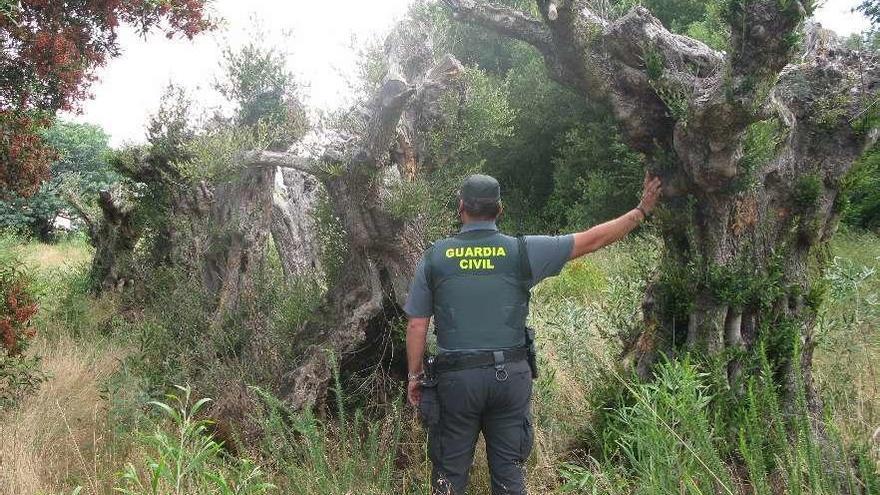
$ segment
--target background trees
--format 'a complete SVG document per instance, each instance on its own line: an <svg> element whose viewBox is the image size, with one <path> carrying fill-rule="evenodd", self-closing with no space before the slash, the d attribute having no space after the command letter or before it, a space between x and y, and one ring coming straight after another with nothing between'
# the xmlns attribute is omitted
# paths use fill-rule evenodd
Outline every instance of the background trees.
<svg viewBox="0 0 880 495"><path fill-rule="evenodd" d="M76 208L87 208L96 201L99 192L119 180L119 176L112 170L107 161L110 150L108 146L109 137L98 126L66 122L58 120L48 129L41 131L44 140L54 153L48 176L40 185L38 190L29 197L24 197L13 191L8 191L0 202L0 227L32 235L46 242L51 241L55 233L54 219L61 213L67 213L74 222L80 215L76 213Z"/></svg>

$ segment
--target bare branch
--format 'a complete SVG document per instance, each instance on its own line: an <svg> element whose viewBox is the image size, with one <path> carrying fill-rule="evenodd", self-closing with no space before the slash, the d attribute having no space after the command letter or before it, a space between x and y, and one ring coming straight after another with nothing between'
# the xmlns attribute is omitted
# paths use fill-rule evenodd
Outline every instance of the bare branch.
<svg viewBox="0 0 880 495"><path fill-rule="evenodd" d="M382 154L388 151L391 143L396 136L396 131L402 112L415 93L415 88L404 81L397 79L387 79L374 97L372 104L374 110L367 123L366 131L360 148L353 156L354 163L375 164Z"/></svg>
<svg viewBox="0 0 880 495"><path fill-rule="evenodd" d="M90 212L88 210L81 202L79 197L71 191L65 189L63 192L63 197L76 212L79 217L83 220L87 227L90 240L94 242L97 236L97 223Z"/></svg>
<svg viewBox="0 0 880 495"><path fill-rule="evenodd" d="M553 40L549 30L545 24L523 12L504 6L479 2L472 0L443 0L452 11L454 16L466 22L483 26L502 34L526 42L546 54L553 51Z"/></svg>
<svg viewBox="0 0 880 495"><path fill-rule="evenodd" d="M319 175L320 171L318 168L317 163L313 158L287 152L277 152L257 150L246 152L244 156L244 163L254 166L266 166L295 169L313 175Z"/></svg>
<svg viewBox="0 0 880 495"><path fill-rule="evenodd" d="M446 53L427 73L423 81L416 90L414 101L420 104L428 104L436 102L438 94L443 92L454 82L459 79L464 71L463 65L452 55Z"/></svg>

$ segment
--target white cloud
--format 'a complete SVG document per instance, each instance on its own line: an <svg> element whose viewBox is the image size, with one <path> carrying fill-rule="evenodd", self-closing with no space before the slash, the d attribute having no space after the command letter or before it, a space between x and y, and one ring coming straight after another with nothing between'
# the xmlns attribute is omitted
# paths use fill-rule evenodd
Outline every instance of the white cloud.
<svg viewBox="0 0 880 495"><path fill-rule="evenodd" d="M97 72L99 80L91 88L94 98L82 104L83 113L72 118L101 125L111 136L113 145L144 141L144 127L149 115L155 111L162 92L170 81L187 88L201 105L207 107L219 105L222 101L210 86L218 73L221 47L225 41L234 46L242 44L252 33L253 19L258 20L267 36L267 42L283 47L288 55L292 70L297 75L309 104L321 108L334 108L345 102L348 94L348 78L352 77L356 60L353 40L363 41L382 34L403 16L411 0L335 0L331 2L296 0L216 0L213 8L225 21L225 29L190 41L179 39L169 40L159 33L140 37L131 29L123 28L118 39L123 53ZM864 17L850 12L859 0L830 0L817 10L815 17L825 26L845 35L865 29L869 23Z"/></svg>

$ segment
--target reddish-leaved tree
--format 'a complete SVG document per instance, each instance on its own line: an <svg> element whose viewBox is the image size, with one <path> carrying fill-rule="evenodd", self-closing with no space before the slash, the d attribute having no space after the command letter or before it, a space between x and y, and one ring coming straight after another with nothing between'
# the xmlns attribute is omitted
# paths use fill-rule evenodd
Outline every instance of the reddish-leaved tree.
<svg viewBox="0 0 880 495"><path fill-rule="evenodd" d="M63 2L44 0L23 0L14 2L0 2L0 123L0 191L13 191L25 195L33 193L47 174L53 154L39 133L58 110L74 110L76 103L87 97L88 87L95 78L94 72L110 58L119 54L117 36L120 23L128 23L143 32L157 28L170 37L180 34L189 38L214 26L204 9L208 0L169 0L158 2L147 0L78 0Z"/></svg>

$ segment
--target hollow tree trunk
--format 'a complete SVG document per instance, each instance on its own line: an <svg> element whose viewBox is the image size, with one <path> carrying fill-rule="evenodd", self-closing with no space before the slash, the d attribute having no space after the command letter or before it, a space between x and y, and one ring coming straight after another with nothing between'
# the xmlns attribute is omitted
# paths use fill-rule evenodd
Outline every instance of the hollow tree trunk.
<svg viewBox="0 0 880 495"><path fill-rule="evenodd" d="M276 173L276 185L273 200L271 222L271 233L277 249L286 281L304 278L317 278L321 277L320 248L320 241L317 235L317 225L314 216L319 196L319 181L313 176L295 169L279 169Z"/></svg>
<svg viewBox="0 0 880 495"><path fill-rule="evenodd" d="M298 338L300 359L284 377L283 398L294 408L310 408L324 403L331 374L331 354L337 358L343 371L358 370L382 361L391 345L391 323L400 316L410 280L424 245L417 219L404 219L393 216L387 205L398 183L413 176L426 159L424 142L439 114L438 97L451 87L461 70L460 64L448 54L436 61L424 35L424 28L400 23L386 40L385 49L388 71L372 98L352 111L358 131L351 133L329 131L312 138L321 145L306 151L282 153L254 152L248 154L252 163L298 169L313 175L322 182L334 213L344 229L348 248L339 279L332 282L317 315Z"/></svg>
<svg viewBox="0 0 880 495"><path fill-rule="evenodd" d="M804 384L812 412L822 409L811 380L814 317L821 260L817 249L836 230L841 179L861 152L877 138L864 113L878 86L880 71L872 55L846 50L830 33L810 25L803 50L795 46L807 11L800 1L757 0L731 3L731 51L720 53L696 40L668 32L648 10L637 6L620 19L609 21L594 13L587 0L537 1L542 20L507 7L471 0L444 0L456 18L529 43L540 51L552 78L591 99L609 104L629 145L647 156L650 169L663 177L663 206L656 216L665 245L661 267L644 300L645 328L628 350L640 374L647 379L661 352L674 356L689 350L716 356L749 356L763 342L780 383L791 393L799 382ZM734 387L740 383L744 360L733 357L728 359L728 379Z"/></svg>

